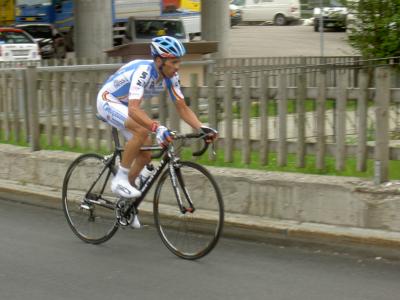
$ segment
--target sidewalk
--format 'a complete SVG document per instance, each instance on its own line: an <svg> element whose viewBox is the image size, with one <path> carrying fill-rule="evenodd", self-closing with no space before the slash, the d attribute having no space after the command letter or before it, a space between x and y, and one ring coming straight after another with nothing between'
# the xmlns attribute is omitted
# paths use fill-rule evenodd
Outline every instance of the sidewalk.
<svg viewBox="0 0 400 300"><path fill-rule="evenodd" d="M400 232L392 232L381 230L377 230L356 228L286 220L269 219L270 218L227 213L225 217L224 231L223 236L226 237L283 245L297 245L321 249L327 249L337 251L354 252L368 256L389 258L394 259L400 259ZM15 181L0 179L0 201L14 201L31 205L40 206L56 209L62 209L61 198L61 193L60 189L30 184L25 184ZM147 224L153 224L152 207L149 203L143 203L139 210L142 223Z"/></svg>

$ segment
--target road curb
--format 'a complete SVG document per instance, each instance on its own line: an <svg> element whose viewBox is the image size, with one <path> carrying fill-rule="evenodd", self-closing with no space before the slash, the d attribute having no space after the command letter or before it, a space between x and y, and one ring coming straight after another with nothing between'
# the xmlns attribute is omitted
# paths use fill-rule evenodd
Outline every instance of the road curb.
<svg viewBox="0 0 400 300"><path fill-rule="evenodd" d="M313 223L301 223L296 221L272 219L263 217L251 216L236 214L225 214L224 237L283 245L297 245L321 249L325 249L341 251L355 251L366 255L375 256L381 256L393 259L400 259L400 232L393 232L381 230L356 228ZM55 209L62 209L61 198L61 191L55 188L30 184L22 184L18 182L9 180L0 180L0 199ZM152 207L151 203L144 203L140 208L140 212L142 223L147 224L153 224Z"/></svg>

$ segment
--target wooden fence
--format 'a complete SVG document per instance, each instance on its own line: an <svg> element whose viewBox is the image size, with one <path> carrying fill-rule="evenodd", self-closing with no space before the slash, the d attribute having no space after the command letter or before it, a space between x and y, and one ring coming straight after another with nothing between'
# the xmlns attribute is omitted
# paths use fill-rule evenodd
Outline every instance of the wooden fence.
<svg viewBox="0 0 400 300"><path fill-rule="evenodd" d="M344 67L319 67L303 65L272 69L247 69L224 68L215 66L213 72L206 74L207 86L198 86L198 75L191 75L191 85L181 88L192 108L204 122L219 130L221 137L218 142L219 149L223 150L225 162L232 162L234 150L240 150L242 163L250 164L252 152L259 152L259 165L269 165L269 153L276 153L278 166L287 165L289 154L295 154L297 167L306 167L305 155L314 155L316 168L323 170L327 156L335 158L337 170L343 170L347 158L352 157L357 159L357 170L366 172L368 159L375 159L375 181L379 183L388 180L388 159L400 160L400 149L395 147L395 135L400 130L400 89L392 87L393 68L389 65L378 67L374 70ZM0 69L0 123L3 141L28 140L33 150L38 150L45 145L56 146L80 147L97 151L104 147L112 149L110 128L95 118L97 93L105 79L118 68L121 64L95 64L91 65L47 67L6 68ZM186 131L191 130L180 123L172 104L164 94L144 103L144 109L150 114L157 116L162 124L166 124L172 129ZM257 74L257 81L252 81L250 74ZM334 77L334 81L327 80Z"/></svg>
<svg viewBox="0 0 400 300"><path fill-rule="evenodd" d="M288 73L288 78L287 80L288 86L294 86L299 67L315 68L319 66L329 66L330 68L343 67L349 66L354 67L361 63L360 57L356 56L347 56L327 57L313 56L309 57L298 56L296 57L263 57L241 58L234 58L220 59L216 61L215 71L218 77L222 80L223 74L227 71L232 71L232 79L235 85L239 85L240 81L240 75L246 71L251 79L250 83L253 85L259 85L260 75L259 77L260 71L268 71L272 74L278 75L283 67ZM307 81L309 86L316 86L317 78L317 73L313 72L307 72ZM335 85L336 81L336 77L334 72L329 72L326 79L328 85ZM356 77L354 75L357 71L348 73L349 86L354 85ZM276 84L276 80L272 83Z"/></svg>

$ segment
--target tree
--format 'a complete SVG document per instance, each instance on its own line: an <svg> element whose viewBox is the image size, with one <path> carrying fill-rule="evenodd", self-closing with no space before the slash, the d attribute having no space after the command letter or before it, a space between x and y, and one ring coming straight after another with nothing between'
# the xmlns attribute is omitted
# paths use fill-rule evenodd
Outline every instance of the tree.
<svg viewBox="0 0 400 300"><path fill-rule="evenodd" d="M400 0L344 0L345 5L354 16L354 26L350 29L349 42L355 49L359 50L362 56L367 59L400 56Z"/></svg>

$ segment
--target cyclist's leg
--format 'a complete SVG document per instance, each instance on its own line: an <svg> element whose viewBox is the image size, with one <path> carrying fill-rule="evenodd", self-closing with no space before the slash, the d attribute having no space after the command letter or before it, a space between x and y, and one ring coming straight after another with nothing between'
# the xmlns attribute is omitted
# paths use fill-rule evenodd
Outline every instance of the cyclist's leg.
<svg viewBox="0 0 400 300"><path fill-rule="evenodd" d="M129 179L132 184L135 179L142 169L144 165L150 162L151 158L151 152L141 152L140 149L143 145L151 145L151 140L149 137L149 131L130 118L128 118L125 125L129 130L133 132L134 138L127 141L126 145L125 152L130 152L123 155L122 162L126 164L130 163L131 169L130 167ZM133 160L134 162L132 166Z"/></svg>
<svg viewBox="0 0 400 300"><path fill-rule="evenodd" d="M149 151L139 151L139 153L136 158L131 168L129 175L129 181L133 184L136 178L139 174L146 164L150 163L151 159L151 152ZM145 141L143 145L151 146L151 139L148 137Z"/></svg>
<svg viewBox="0 0 400 300"><path fill-rule="evenodd" d="M100 91L97 101L97 106L99 114L107 121L107 123L121 131L125 138L128 142L125 145L120 166L116 175L112 182L112 188L113 192L120 194L122 197L129 198L140 196L140 192L129 183L128 174L133 161L138 154L138 150L140 147L143 133L137 130L138 129L130 124L134 121L128 116L128 107L122 103L116 98L106 92Z"/></svg>
<svg viewBox="0 0 400 300"><path fill-rule="evenodd" d="M129 118L128 113L128 107L122 103L116 98L108 93L107 91L101 90L98 95L97 100L97 110L101 117L110 125L116 128L121 131L126 139L131 139L133 135L129 131L125 126L125 121Z"/></svg>

